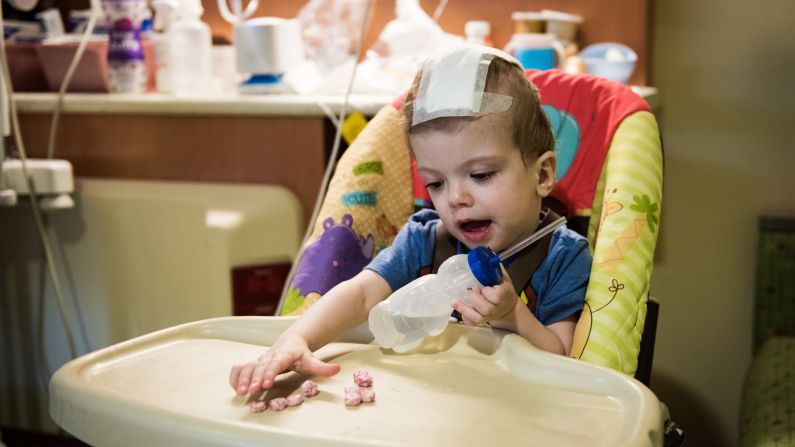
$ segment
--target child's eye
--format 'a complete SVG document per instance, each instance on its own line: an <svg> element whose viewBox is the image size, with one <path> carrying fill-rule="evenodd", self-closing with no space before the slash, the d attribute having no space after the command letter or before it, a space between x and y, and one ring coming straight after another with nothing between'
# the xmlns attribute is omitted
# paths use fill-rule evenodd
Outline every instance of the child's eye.
<svg viewBox="0 0 795 447"><path fill-rule="evenodd" d="M425 185L427 189L436 189L440 187L441 187L442 183L441 181L436 181L438 182L432 182L428 183Z"/></svg>
<svg viewBox="0 0 795 447"><path fill-rule="evenodd" d="M470 177L475 180L479 182L486 181L490 179L495 173L494 171L490 171L488 172L480 173L476 173L470 174Z"/></svg>

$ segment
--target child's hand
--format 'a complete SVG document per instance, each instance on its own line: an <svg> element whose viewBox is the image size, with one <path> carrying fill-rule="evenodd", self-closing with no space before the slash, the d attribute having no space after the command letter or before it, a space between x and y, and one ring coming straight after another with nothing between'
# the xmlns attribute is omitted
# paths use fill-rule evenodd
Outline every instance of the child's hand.
<svg viewBox="0 0 795 447"><path fill-rule="evenodd" d="M467 304L457 299L453 303L453 308L461 314L464 324L472 326L476 326L486 322L493 323L505 319L515 311L517 303L519 299L515 291L511 280L503 266L503 282L497 285L491 287L475 288L470 295Z"/></svg>
<svg viewBox="0 0 795 447"><path fill-rule="evenodd" d="M328 364L316 358L309 349L305 340L297 336L288 336L284 339L280 338L272 348L266 352L256 361L249 362L245 364L233 366L229 378L229 383L239 396L243 396L247 394L253 394L272 386L277 375L288 369L301 373L313 375L331 376L339 372L341 366L334 364Z"/></svg>

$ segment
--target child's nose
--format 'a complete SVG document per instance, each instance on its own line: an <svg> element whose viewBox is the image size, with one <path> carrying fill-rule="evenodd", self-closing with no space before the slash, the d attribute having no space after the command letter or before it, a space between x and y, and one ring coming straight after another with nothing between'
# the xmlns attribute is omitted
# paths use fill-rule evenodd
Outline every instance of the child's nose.
<svg viewBox="0 0 795 447"><path fill-rule="evenodd" d="M459 185L451 185L448 191L448 200L450 208L456 208L462 206L472 206L472 198L467 189L463 185L457 184Z"/></svg>

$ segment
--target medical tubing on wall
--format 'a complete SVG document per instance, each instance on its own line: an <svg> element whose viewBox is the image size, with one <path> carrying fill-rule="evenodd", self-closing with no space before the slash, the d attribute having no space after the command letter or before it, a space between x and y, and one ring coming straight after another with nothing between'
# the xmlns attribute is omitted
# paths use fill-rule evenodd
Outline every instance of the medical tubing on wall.
<svg viewBox="0 0 795 447"><path fill-rule="evenodd" d="M51 160L54 156L54 150L59 122L60 114L63 108L64 96L79 63L83 55L101 12L101 7L100 0L91 0L91 14L85 31L75 54L66 72L58 93L51 123L47 149L47 158Z"/></svg>
<svg viewBox="0 0 795 447"><path fill-rule="evenodd" d="M337 121L334 143L318 193L311 217L308 221L308 223L304 236L299 247L299 252L291 266L290 270L286 279L276 311L276 315L279 315L293 279L304 252L304 248L310 237L314 229L314 225L325 197L332 173L335 168L342 137L342 126L344 122L350 96L358 67L368 23L371 4L373 0L367 0L363 17L362 26L360 32L360 37L357 45L356 56L352 73L347 88L341 108L339 117Z"/></svg>
<svg viewBox="0 0 795 447"><path fill-rule="evenodd" d="M57 303L68 341L71 358L75 358L77 353L74 340L73 331L66 314L62 291L55 267L53 253L44 226L37 199L38 195L30 175L27 169L27 157L21 134L16 106L4 40L0 45L0 63L6 82L4 83L9 99L9 108L13 133L20 157L22 172L28 186L34 219L44 250L49 272L52 279ZM4 32L2 11L0 8L0 32Z"/></svg>

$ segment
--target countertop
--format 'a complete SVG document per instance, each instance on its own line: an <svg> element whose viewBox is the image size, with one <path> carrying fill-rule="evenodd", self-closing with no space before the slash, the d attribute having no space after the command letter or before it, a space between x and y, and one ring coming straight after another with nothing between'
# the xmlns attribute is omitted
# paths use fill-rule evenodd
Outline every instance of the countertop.
<svg viewBox="0 0 795 447"><path fill-rule="evenodd" d="M222 115L318 117L328 116L333 112L338 114L344 101L344 95L296 95L284 94L262 95L225 95L194 97L182 97L154 93L140 94L103 94L89 93L83 94L71 93L64 96L63 113L72 113L172 115ZM54 109L57 99L57 93L16 93L14 97L19 113L49 113ZM380 108L394 100L395 96L373 95L350 95L348 111L358 111L366 115L375 115ZM647 100L652 109L656 109L658 105L658 90L653 87L633 87L631 88Z"/></svg>

